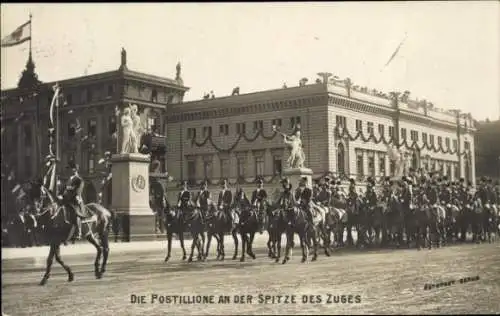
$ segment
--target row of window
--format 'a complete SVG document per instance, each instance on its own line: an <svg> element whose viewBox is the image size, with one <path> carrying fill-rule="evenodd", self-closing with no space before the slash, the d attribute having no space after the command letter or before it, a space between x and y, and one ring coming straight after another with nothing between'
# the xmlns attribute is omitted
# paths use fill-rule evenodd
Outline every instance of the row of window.
<svg viewBox="0 0 500 316"><path fill-rule="evenodd" d="M435 144L435 135L429 134L425 132L422 132L422 142L434 146ZM347 127L347 118L343 116L337 115L336 118L336 125L340 127ZM410 140L417 142L419 141L419 132L415 130L410 130ZM366 130L368 134L374 134L374 122L367 122L367 128ZM363 121L358 119L355 120L356 131L363 131ZM378 132L381 136L385 135L385 126L382 124L378 124ZM401 139L407 140L407 128L401 128ZM394 126L389 126L388 131L389 137L393 137L395 131ZM443 146L443 140L442 136L437 136L437 146ZM457 139L452 139L452 145L453 150L456 150L458 145ZM450 148L450 138L445 136L445 148ZM467 142L465 144L465 149L469 149L471 144Z"/></svg>
<svg viewBox="0 0 500 316"><path fill-rule="evenodd" d="M261 176L266 176L265 171L266 161L264 156L255 156L252 162L251 162L245 157L236 157L236 178L256 177ZM230 158L219 158L220 173L219 176L215 175L213 171L213 160L203 160L203 173L202 175L204 179L221 178L227 178L231 177L230 170ZM197 169L197 164L195 160L192 159L187 161L187 172L188 180L195 180L200 179L199 173ZM275 155L272 160L273 172L274 175L279 175L282 171L282 156ZM254 174L250 174L248 170L249 162L254 164Z"/></svg>
<svg viewBox="0 0 500 316"><path fill-rule="evenodd" d="M230 131L229 124L220 124L218 131L218 136L228 136ZM236 134L245 134L247 129L246 128L246 122L235 123ZM264 129L264 120L258 120L253 122L253 133ZM191 127L193 128L187 128L186 138L191 139L196 138L197 134L197 128ZM298 117L291 117L289 121L289 127L293 128L296 126L301 124L301 117L297 116ZM204 126L202 129L202 136L203 138L207 137L212 134L212 126ZM270 123L277 128L282 127L282 119L273 119Z"/></svg>

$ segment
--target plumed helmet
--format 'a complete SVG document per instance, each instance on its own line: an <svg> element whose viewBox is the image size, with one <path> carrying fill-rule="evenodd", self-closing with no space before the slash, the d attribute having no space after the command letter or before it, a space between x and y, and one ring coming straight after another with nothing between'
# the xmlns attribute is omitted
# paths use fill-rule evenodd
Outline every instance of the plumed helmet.
<svg viewBox="0 0 500 316"><path fill-rule="evenodd" d="M256 179L256 184L262 185L264 183L263 179L259 177L259 178Z"/></svg>

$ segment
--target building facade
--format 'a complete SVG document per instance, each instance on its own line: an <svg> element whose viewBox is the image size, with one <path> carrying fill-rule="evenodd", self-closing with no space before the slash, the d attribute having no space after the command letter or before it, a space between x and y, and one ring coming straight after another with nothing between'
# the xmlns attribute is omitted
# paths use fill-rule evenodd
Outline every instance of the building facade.
<svg viewBox="0 0 500 316"><path fill-rule="evenodd" d="M476 165L477 173L477 178L485 177L489 177L493 179L500 180L500 143L499 139L500 135L500 120L495 121L485 121L477 123L477 131L475 135L476 151L477 161Z"/></svg>
<svg viewBox="0 0 500 316"><path fill-rule="evenodd" d="M99 74L57 81L63 92L59 102L59 149L61 162L58 166L62 182L69 175L68 162L73 161L80 165L80 173L86 181L85 197L86 201L95 201L101 186L102 174L106 167L98 162L106 151L116 153L117 143L116 137L117 119L114 108L130 104L137 104L140 112L149 107L148 127L156 133L166 135L166 112L169 105L181 103L188 88L184 86L178 65L175 79L164 78L134 71L127 68L126 53L122 50L122 60L119 69ZM34 65L30 55L25 71L17 88L2 91L2 170L6 177L2 177L2 181L10 175L15 176L20 183L42 176L45 170L43 159L48 153L48 132L49 112L55 82L47 83L40 83L34 71ZM162 159L160 169L165 172L165 160Z"/></svg>
<svg viewBox="0 0 500 316"><path fill-rule="evenodd" d="M387 95L379 92L331 81L318 81L313 84L190 102L170 106L167 115L167 164L169 172L174 178L190 181L194 186L205 180L215 186L222 178L227 178L233 186L237 184L248 190L254 187L255 177L263 177L267 183L276 188L282 171L285 167L288 151L284 144L282 135L273 131L274 125L282 132L289 134L296 125L300 124L306 161L305 165L313 170L315 178L319 178L330 172L344 178L355 177L362 183L368 175L377 178L394 175L394 165L388 155L388 145L396 144L406 151L412 167L435 170L452 179L463 177L475 183L474 130L471 115L462 115L455 111L436 110L430 102L409 100L409 93Z"/></svg>

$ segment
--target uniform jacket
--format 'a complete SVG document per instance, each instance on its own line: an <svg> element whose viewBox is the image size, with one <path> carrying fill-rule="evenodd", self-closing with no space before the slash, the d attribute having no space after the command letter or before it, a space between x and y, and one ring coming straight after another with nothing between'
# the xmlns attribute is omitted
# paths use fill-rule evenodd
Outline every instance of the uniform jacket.
<svg viewBox="0 0 500 316"><path fill-rule="evenodd" d="M191 199L191 192L183 189L178 195L178 204L179 202L183 205L187 205Z"/></svg>
<svg viewBox="0 0 500 316"><path fill-rule="evenodd" d="M77 200L73 202L79 202L78 199L81 201L84 187L84 182L82 178L78 175L74 175L69 178L69 179L67 183L66 190L69 194L70 199L75 199Z"/></svg>
<svg viewBox="0 0 500 316"><path fill-rule="evenodd" d="M451 201L452 196L451 191L449 187L444 187L446 188L443 188L440 194L440 200L446 204L450 203Z"/></svg>
<svg viewBox="0 0 500 316"><path fill-rule="evenodd" d="M438 203L439 199L437 187L430 185L427 191L427 196L429 200L429 201L432 205Z"/></svg>
<svg viewBox="0 0 500 316"><path fill-rule="evenodd" d="M413 198L413 195L411 189L407 187L408 188L403 189L401 196L403 206L407 208L409 207L412 202Z"/></svg>
<svg viewBox="0 0 500 316"><path fill-rule="evenodd" d="M263 189L257 189L252 192L251 203L253 206L256 201L257 201L260 203L268 198L267 192L262 188Z"/></svg>
<svg viewBox="0 0 500 316"><path fill-rule="evenodd" d="M320 191L317 197L317 200L318 202L323 204L324 205L329 205L330 203L332 194L330 190L329 190L324 189Z"/></svg>
<svg viewBox="0 0 500 316"><path fill-rule="evenodd" d="M366 199L369 207L370 206L376 206L378 201L377 195L373 189L371 190L366 192Z"/></svg>
<svg viewBox="0 0 500 316"><path fill-rule="evenodd" d="M294 197L291 191L287 189L285 189L281 194L279 199L278 200L278 205L283 208L286 204L287 205L290 207L291 207L295 204L294 201Z"/></svg>
<svg viewBox="0 0 500 316"><path fill-rule="evenodd" d="M311 202L313 193L311 189L306 187L302 191L301 188L297 188L295 194L295 200L301 201L299 202L304 205L308 205Z"/></svg>
<svg viewBox="0 0 500 316"><path fill-rule="evenodd" d="M232 194L232 193L229 189L225 189L221 191L220 192L218 198L218 208L222 207L225 208L229 207L231 204L233 199Z"/></svg>
<svg viewBox="0 0 500 316"><path fill-rule="evenodd" d="M201 190L198 194L196 202L202 207L205 207L206 205L207 200L211 198L211 195L209 191L207 190Z"/></svg>

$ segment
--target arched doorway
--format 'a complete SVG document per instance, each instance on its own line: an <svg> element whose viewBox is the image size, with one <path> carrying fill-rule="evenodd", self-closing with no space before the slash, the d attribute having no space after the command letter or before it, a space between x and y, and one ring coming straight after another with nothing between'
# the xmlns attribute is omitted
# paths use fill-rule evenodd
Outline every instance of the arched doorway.
<svg viewBox="0 0 500 316"><path fill-rule="evenodd" d="M345 148L343 143L339 143L337 147L337 171L339 175L344 175L345 173Z"/></svg>
<svg viewBox="0 0 500 316"><path fill-rule="evenodd" d="M95 187L91 181L86 181L82 195L82 197L85 203L88 203L97 202L97 192L95 188Z"/></svg>

